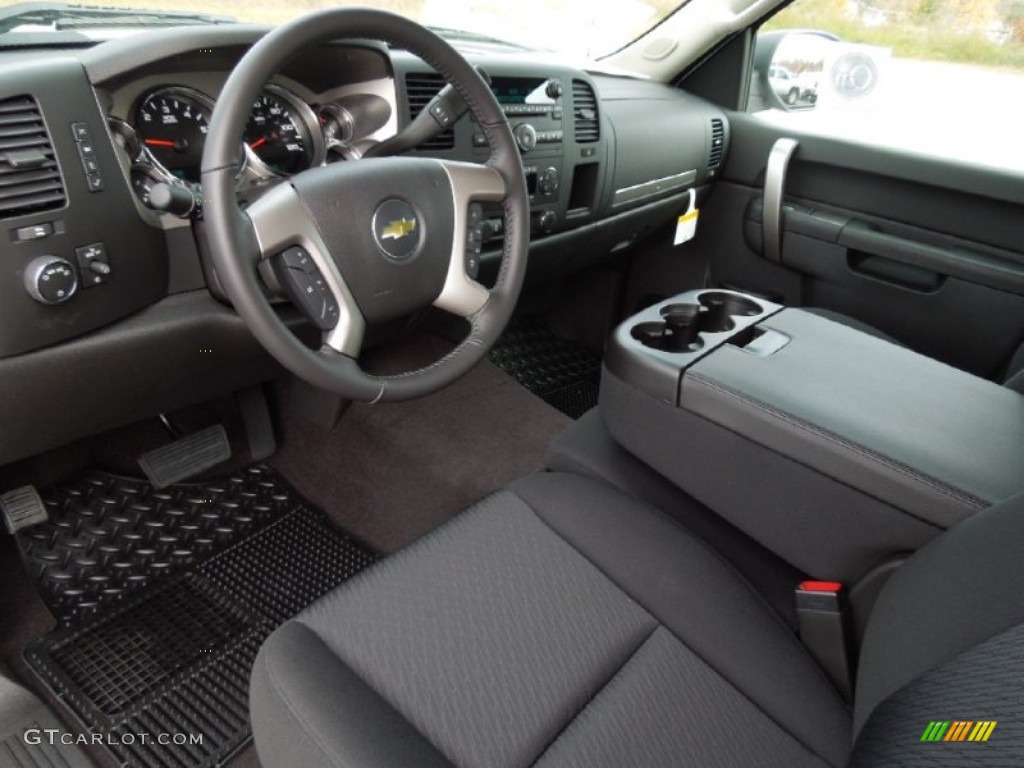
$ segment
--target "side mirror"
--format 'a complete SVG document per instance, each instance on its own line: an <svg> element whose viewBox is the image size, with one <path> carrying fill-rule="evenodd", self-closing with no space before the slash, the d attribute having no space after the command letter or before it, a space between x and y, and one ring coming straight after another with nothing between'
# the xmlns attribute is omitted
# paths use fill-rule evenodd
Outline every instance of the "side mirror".
<svg viewBox="0 0 1024 768"><path fill-rule="evenodd" d="M831 33L815 30L781 30L761 33L757 36L754 55L754 95L759 95L762 102L761 107L788 110L800 110L813 109L816 105L827 74L825 68L830 56L830 49L841 41Z"/></svg>
<svg viewBox="0 0 1024 768"><path fill-rule="evenodd" d="M822 98L845 102L859 99L873 92L880 81L880 62L892 53L887 49L846 43L834 34L819 30L781 30L758 33L754 53L754 75L751 94L752 110L775 109L790 111L804 111L814 109Z"/></svg>

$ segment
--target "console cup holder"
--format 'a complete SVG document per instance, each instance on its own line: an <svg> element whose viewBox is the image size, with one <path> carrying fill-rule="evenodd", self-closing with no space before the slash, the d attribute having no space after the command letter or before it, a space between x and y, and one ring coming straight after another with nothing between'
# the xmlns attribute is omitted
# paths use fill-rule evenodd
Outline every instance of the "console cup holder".
<svg viewBox="0 0 1024 768"><path fill-rule="evenodd" d="M702 315L700 326L701 332L720 332L731 331L735 326L732 316L754 316L759 314L763 311L760 305L750 299L730 293L713 291L701 294L698 299L701 306L706 310Z"/></svg>
<svg viewBox="0 0 1024 768"><path fill-rule="evenodd" d="M666 305L660 308L661 321L644 321L633 326L630 332L633 339L648 347L671 352L695 352L705 345L701 334L730 332L736 328L734 317L749 317L760 315L764 310L759 304L745 297L719 291L707 291L698 296L696 302L679 302Z"/></svg>
<svg viewBox="0 0 1024 768"><path fill-rule="evenodd" d="M623 381L667 403L679 404L682 374L709 356L723 360L741 350L750 355L767 356L782 348L789 339L784 335L762 327L761 323L782 310L782 306L764 298L749 296L724 288L693 288L643 306L616 327L609 340L604 361L606 370Z"/></svg>

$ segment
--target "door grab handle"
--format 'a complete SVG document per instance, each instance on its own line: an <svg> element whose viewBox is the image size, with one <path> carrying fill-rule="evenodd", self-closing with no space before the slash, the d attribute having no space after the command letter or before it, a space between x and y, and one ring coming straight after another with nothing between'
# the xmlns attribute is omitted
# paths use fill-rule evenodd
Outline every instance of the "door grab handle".
<svg viewBox="0 0 1024 768"><path fill-rule="evenodd" d="M790 138L780 138L774 144L769 154L766 169L764 188L762 222L763 254L770 261L781 264L782 230L782 207L785 182L789 161L798 145L797 140Z"/></svg>
<svg viewBox="0 0 1024 768"><path fill-rule="evenodd" d="M856 251L866 255L882 257L936 273L941 276L957 278L996 289L1024 295L1024 265L1017 254L995 255L956 245L946 247L925 243L880 231L865 223L854 220L846 225L841 232L837 243L850 251Z"/></svg>

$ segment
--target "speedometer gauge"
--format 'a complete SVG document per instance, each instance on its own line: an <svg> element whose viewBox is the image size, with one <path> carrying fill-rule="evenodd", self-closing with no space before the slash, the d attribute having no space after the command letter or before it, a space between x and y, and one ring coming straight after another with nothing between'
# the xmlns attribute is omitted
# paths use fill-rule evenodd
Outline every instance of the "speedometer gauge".
<svg viewBox="0 0 1024 768"><path fill-rule="evenodd" d="M268 86L256 99L245 131L244 138L249 147L268 169L280 175L291 175L323 162L323 138L313 112L308 106L278 87Z"/></svg>
<svg viewBox="0 0 1024 768"><path fill-rule="evenodd" d="M142 143L156 161L175 177L191 182L199 182L201 159L213 103L205 95L190 89L175 87L152 92L137 106L135 118L135 129Z"/></svg>

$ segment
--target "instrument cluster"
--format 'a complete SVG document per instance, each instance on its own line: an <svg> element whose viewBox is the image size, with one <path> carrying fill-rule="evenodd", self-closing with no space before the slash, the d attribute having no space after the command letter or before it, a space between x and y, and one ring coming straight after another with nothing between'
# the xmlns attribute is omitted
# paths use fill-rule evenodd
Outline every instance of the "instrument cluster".
<svg viewBox="0 0 1024 768"><path fill-rule="evenodd" d="M367 138L386 124L391 115L390 105L383 98L366 94L344 97L323 105L311 105L281 85L270 84L264 87L253 102L238 152L239 186L265 185L323 164L340 160L357 159L374 140ZM131 159L131 181L138 198L147 206L161 209L150 197L158 183L186 189L200 200L201 159L214 103L214 99L196 89L178 85L160 86L142 94L131 111L130 121L112 120L112 129Z"/></svg>

